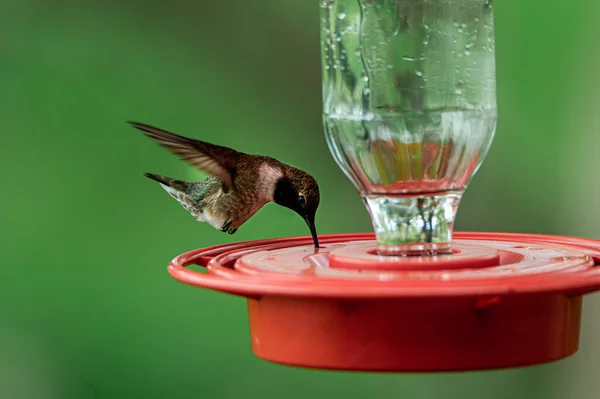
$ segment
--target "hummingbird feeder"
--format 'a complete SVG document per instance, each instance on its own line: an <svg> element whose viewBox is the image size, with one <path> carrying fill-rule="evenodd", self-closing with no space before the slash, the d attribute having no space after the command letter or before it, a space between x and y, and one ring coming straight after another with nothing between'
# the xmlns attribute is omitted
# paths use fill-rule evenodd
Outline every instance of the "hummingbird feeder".
<svg viewBox="0 0 600 399"><path fill-rule="evenodd" d="M600 290L600 241L559 236L497 233L452 233L456 212L463 192L485 156L496 130L496 90L492 0L323 0L321 4L321 31L323 86L323 118L327 141L334 158L364 200L374 227L374 233L321 235L321 248L313 248L311 237L292 237L221 245L192 251L176 257L169 266L170 275L181 282L247 298L252 347L258 357L281 364L323 369L370 371L457 371L493 369L540 364L565 358L578 350L583 295ZM206 273L187 268L193 264L206 267Z"/></svg>

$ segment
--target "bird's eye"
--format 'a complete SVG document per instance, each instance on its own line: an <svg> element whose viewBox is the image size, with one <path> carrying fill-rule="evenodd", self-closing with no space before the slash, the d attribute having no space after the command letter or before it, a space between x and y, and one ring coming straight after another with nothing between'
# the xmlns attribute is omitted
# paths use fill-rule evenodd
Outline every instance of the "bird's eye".
<svg viewBox="0 0 600 399"><path fill-rule="evenodd" d="M299 194L298 196L298 200L299 204L304 205L305 205L306 201L306 199L304 195L303 194Z"/></svg>

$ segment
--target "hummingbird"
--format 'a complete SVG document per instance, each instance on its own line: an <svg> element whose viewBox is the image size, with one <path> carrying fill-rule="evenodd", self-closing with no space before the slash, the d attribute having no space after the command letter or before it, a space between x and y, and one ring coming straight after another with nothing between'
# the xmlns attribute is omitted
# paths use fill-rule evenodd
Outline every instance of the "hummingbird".
<svg viewBox="0 0 600 399"><path fill-rule="evenodd" d="M144 124L130 121L130 125L138 129L161 146L210 176L199 182L190 182L150 173L143 175L157 182L184 208L199 222L206 222L219 231L233 234L260 209L268 203L272 202L292 210L301 216L309 227L315 248L319 248L318 238L315 226L315 216L320 200L319 188L316 180L308 173L267 156L247 154L230 148L186 137Z"/></svg>

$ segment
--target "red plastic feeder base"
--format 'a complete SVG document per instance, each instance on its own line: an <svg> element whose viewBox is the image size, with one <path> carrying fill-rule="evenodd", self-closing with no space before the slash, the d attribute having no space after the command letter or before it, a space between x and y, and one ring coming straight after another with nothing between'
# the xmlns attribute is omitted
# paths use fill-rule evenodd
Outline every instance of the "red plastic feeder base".
<svg viewBox="0 0 600 399"><path fill-rule="evenodd" d="M174 259L169 268L171 276L185 283L247 297L253 351L259 357L277 363L304 367L341 370L427 372L481 370L534 365L562 359L578 351L582 295L600 289L600 268L595 267L600 254L600 241L557 236L486 233L455 233L455 255L425 258L380 257L372 253L375 243L373 234L358 234L322 236L323 248L315 250L307 237L257 241L218 246L189 252ZM207 266L207 274L186 269L191 264Z"/></svg>
<svg viewBox="0 0 600 399"><path fill-rule="evenodd" d="M570 298L559 294L532 296L525 298L507 298L486 308L484 301L479 305L469 298L459 298L449 301L441 301L437 299L347 300L270 297L248 300L253 349L256 356L278 363L316 368L373 371L452 371L502 368L529 365L557 360L576 353L578 346L581 306L581 297Z"/></svg>

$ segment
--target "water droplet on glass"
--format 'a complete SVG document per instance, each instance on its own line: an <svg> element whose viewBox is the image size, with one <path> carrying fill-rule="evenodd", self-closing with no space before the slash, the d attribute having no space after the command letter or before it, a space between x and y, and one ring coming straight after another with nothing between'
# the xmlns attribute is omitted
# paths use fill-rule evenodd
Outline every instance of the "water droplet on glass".
<svg viewBox="0 0 600 399"><path fill-rule="evenodd" d="M469 50L465 50L465 54L466 56L470 56L471 52Z"/></svg>
<svg viewBox="0 0 600 399"><path fill-rule="evenodd" d="M414 57L406 56L402 56L402 59L408 61L416 61L416 58Z"/></svg>
<svg viewBox="0 0 600 399"><path fill-rule="evenodd" d="M415 70L415 74L420 77L422 77L424 75L422 71L417 70L416 72Z"/></svg>
<svg viewBox="0 0 600 399"><path fill-rule="evenodd" d="M463 93L463 90L459 89L455 89L455 94L460 95Z"/></svg>
<svg viewBox="0 0 600 399"><path fill-rule="evenodd" d="M355 55L360 57L361 55L361 51L360 50L356 50L355 53Z"/></svg>
<svg viewBox="0 0 600 399"><path fill-rule="evenodd" d="M388 64L387 67L389 69L393 69L393 65L392 64Z"/></svg>
<svg viewBox="0 0 600 399"><path fill-rule="evenodd" d="M338 14L337 17L338 19L343 20L346 16L346 14L342 12Z"/></svg>

